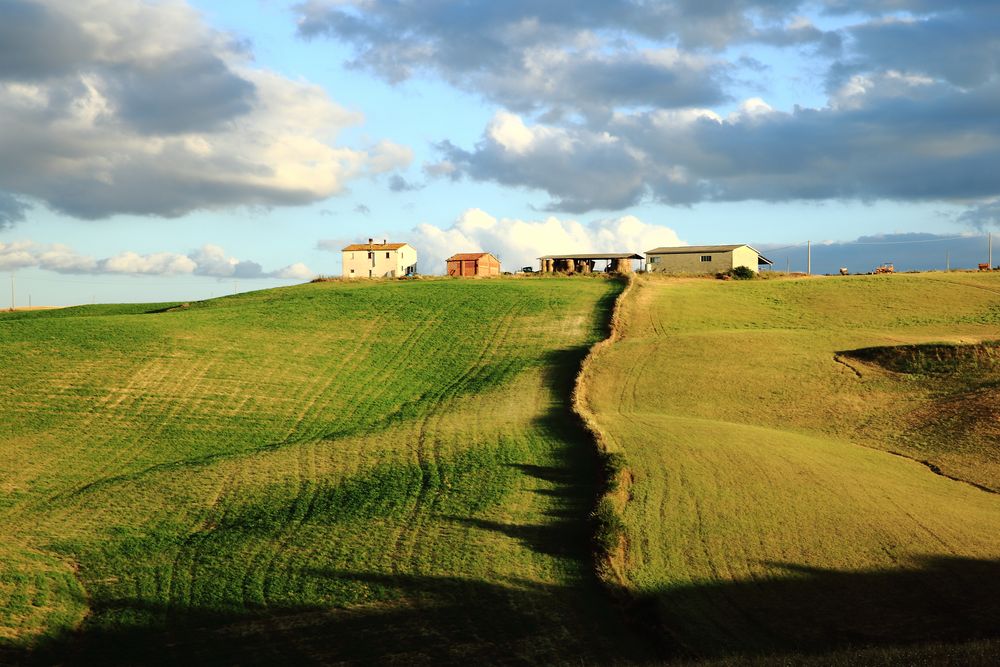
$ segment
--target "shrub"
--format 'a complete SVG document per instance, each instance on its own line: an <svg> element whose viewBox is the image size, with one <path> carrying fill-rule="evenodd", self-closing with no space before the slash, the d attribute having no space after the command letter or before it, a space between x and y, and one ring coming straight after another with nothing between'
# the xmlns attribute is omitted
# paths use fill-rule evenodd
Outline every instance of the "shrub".
<svg viewBox="0 0 1000 667"><path fill-rule="evenodd" d="M732 269L728 272L734 279L741 280L747 280L756 278L756 273L749 267L741 265Z"/></svg>
<svg viewBox="0 0 1000 667"><path fill-rule="evenodd" d="M605 486L605 490L610 493L617 490L620 476L626 465L624 454L618 453L605 452L601 454L601 462L603 478L602 482Z"/></svg>
<svg viewBox="0 0 1000 667"><path fill-rule="evenodd" d="M625 531L624 523L615 508L611 499L606 497L600 500L592 515L594 521L596 525L594 533L596 545L600 552L604 554L610 554L617 548Z"/></svg>

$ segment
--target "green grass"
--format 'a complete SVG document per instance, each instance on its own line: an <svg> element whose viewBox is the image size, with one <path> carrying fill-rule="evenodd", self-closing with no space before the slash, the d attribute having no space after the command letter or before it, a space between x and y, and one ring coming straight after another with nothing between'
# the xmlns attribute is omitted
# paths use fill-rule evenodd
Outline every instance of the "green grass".
<svg viewBox="0 0 1000 667"><path fill-rule="evenodd" d="M667 651L679 656L719 658L726 664L848 663L864 661L904 664L951 656L995 655L1000 638L1000 495L934 473L929 466L982 487L1000 488L1000 457L987 410L996 409L995 367L984 363L1000 333L1000 280L991 275L919 275L736 282L644 279L625 302L621 339L594 360L586 398L611 451L623 453L633 480L623 518L626 543L620 584L636 602L636 613L656 629ZM971 391L987 417L933 430L927 424ZM898 347L889 357L911 359L896 369L851 354L855 349ZM941 343L939 348L914 348L925 343ZM930 349L939 361L925 364Z"/></svg>
<svg viewBox="0 0 1000 667"><path fill-rule="evenodd" d="M342 660L393 662L608 662L644 655L591 573L589 522L600 462L568 408L573 377L587 348L601 336L619 284L602 280L541 279L308 285L182 305L100 306L0 315L0 518L0 661L200 662L328 662Z"/></svg>

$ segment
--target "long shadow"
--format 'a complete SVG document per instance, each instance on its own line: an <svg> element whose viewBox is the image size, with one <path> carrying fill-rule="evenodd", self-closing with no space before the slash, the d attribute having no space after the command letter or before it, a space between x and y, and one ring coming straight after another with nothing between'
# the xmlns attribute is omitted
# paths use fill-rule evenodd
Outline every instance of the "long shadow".
<svg viewBox="0 0 1000 667"><path fill-rule="evenodd" d="M651 656L646 646L629 629L592 571L589 516L600 484L597 454L589 435L571 409L570 397L577 372L590 347L581 346L549 354L543 361L545 381L557 400L534 424L537 434L549 444L532 460L509 465L518 474L544 481L536 491L549 499L546 518L535 525L509 525L472 516L450 517L456 522L513 536L528 548L554 558L572 585L542 586L522 581L500 584L456 578L379 573L302 572L302 580L391 589L390 600L348 609L288 605L249 610L236 605L168 607L132 599L95 599L90 619L79 631L48 639L33 647L0 653L0 663L52 664L246 664L331 663L463 664L473 661L489 664L607 664L639 661ZM600 322L607 320L617 294L612 293L598 305ZM252 513L234 515L233 521L259 526ZM269 506L261 509L280 515L290 513Z"/></svg>
<svg viewBox="0 0 1000 667"><path fill-rule="evenodd" d="M812 655L870 647L901 647L935 643L949 644L983 640L1000 641L1000 560L936 556L918 559L909 565L892 569L852 572L779 563L787 575L772 579L682 586L663 590L647 597L650 608L656 610L662 630L671 634L687 655L700 657L755 656L786 653Z"/></svg>
<svg viewBox="0 0 1000 667"><path fill-rule="evenodd" d="M537 584L519 580L493 584L459 578L380 574L319 570L308 576L394 588L406 602L345 609L288 606L254 610L187 609L164 624L94 628L49 639L31 649L0 651L2 664L192 664L470 664L638 664L646 661L628 647L629 636L622 636L603 653L580 649L588 638L567 634L575 619L541 617L534 613L551 599L576 595L572 588ZM907 664L890 659L895 652L919 663L922 647L937 656L941 645L960 645L983 641L1000 648L1000 561L938 557L925 559L908 568L865 572L846 572L789 565L785 576L765 581L694 585L661 591L653 596L666 626L687 648L673 657L688 664L699 659L753 660L765 657L777 664L793 664L838 655L840 664L861 664L851 659L874 647L881 650L882 664ZM136 620L170 611L131 599L102 601L99 607L130 612ZM578 609L579 616L587 616L591 610Z"/></svg>

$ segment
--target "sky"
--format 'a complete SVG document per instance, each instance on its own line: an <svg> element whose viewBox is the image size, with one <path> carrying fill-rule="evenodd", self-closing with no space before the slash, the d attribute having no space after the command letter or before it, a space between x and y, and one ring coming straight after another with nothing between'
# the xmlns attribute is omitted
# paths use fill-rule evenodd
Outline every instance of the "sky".
<svg viewBox="0 0 1000 667"><path fill-rule="evenodd" d="M806 242L811 240L814 272L867 271L886 261L903 270L972 267L988 258L988 234L1000 230L1000 5L991 0L732 0L508 0L332 0L280 1L0 0L0 278L13 283L15 305L191 300L305 281L316 275L339 275L341 245L373 238L406 241L417 248L421 273L442 273L445 257L455 252L492 251L508 270L532 264L538 255L565 252L644 251L662 245L752 243L784 269L805 270Z"/></svg>

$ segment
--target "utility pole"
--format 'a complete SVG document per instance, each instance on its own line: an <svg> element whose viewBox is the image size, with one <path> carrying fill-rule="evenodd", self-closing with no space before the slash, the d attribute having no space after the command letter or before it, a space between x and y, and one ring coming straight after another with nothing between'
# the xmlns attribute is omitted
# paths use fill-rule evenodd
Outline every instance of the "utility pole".
<svg viewBox="0 0 1000 667"><path fill-rule="evenodd" d="M988 234L988 263L991 270L993 266L992 253L992 234L990 231Z"/></svg>
<svg viewBox="0 0 1000 667"><path fill-rule="evenodd" d="M11 272L11 304L10 308L13 312L15 308L15 273Z"/></svg>
<svg viewBox="0 0 1000 667"><path fill-rule="evenodd" d="M790 271L790 256L786 257L786 274L791 272Z"/></svg>
<svg viewBox="0 0 1000 667"><path fill-rule="evenodd" d="M807 275L811 275L811 241L807 241Z"/></svg>
<svg viewBox="0 0 1000 667"><path fill-rule="evenodd" d="M950 251L946 251L946 272L950 272Z"/></svg>

